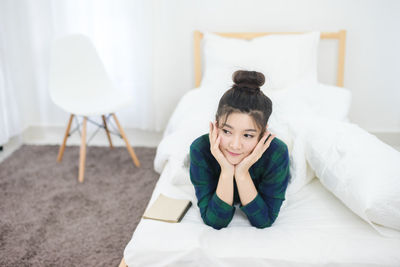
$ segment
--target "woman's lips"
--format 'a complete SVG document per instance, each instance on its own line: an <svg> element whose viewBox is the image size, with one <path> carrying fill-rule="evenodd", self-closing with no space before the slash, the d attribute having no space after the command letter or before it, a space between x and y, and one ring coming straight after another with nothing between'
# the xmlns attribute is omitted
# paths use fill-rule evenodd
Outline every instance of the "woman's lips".
<svg viewBox="0 0 400 267"><path fill-rule="evenodd" d="M232 156L239 156L240 154L229 152L231 151L226 151Z"/></svg>

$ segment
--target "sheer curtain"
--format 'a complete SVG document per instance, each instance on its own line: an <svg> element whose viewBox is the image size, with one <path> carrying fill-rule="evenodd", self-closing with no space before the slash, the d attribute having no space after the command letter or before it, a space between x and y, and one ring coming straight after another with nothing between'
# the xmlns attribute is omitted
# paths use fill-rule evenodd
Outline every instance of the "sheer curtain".
<svg viewBox="0 0 400 267"><path fill-rule="evenodd" d="M12 3L0 2L0 76L0 146L4 145L12 137L22 132L21 123L21 119L16 98L16 85L12 74L15 70L13 64L11 64L13 58L19 56L8 50L8 48L14 44L14 40L9 30L11 27L11 16L16 15L16 14L5 13L5 9ZM5 37L11 37L8 39Z"/></svg>
<svg viewBox="0 0 400 267"><path fill-rule="evenodd" d="M9 138L13 137L21 132L20 119L14 94L11 89L12 87L8 78L7 71L4 69L5 65L0 63L0 146L1 146L8 142ZM0 62L4 62L5 55L0 54ZM2 46L0 42L0 52Z"/></svg>
<svg viewBox="0 0 400 267"><path fill-rule="evenodd" d="M66 126L68 115L52 103L49 97L48 88L49 57L51 44L54 39L60 36L71 33L82 33L90 37L97 49L111 78L116 86L133 94L136 98L130 107L118 112L118 117L125 128L134 128L150 130L155 130L153 103L152 67L153 57L152 30L153 26L153 1L137 0L42 0L35 1L22 0L1 0L0 5L0 56L0 98L0 136L0 140L6 140L9 136L20 132L31 125L50 126ZM5 135L2 129L10 129Z"/></svg>

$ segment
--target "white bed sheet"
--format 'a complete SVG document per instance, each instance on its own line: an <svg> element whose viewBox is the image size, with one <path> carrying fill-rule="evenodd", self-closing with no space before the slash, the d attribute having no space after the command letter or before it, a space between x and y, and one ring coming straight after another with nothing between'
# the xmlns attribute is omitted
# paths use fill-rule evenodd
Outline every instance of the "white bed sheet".
<svg viewBox="0 0 400 267"><path fill-rule="evenodd" d="M355 214L330 192L323 187L317 178L285 201L281 208L280 214L272 227L261 229L251 227L244 214L237 208L232 221L227 228L216 230L204 224L201 220L198 207L194 198L194 189L189 186L174 186L169 182L172 171L168 163L156 186L149 204L153 202L160 192L173 197L191 199L193 204L186 215L180 223L171 223L142 219L136 229L124 252L125 261L129 267L140 266L296 266L400 266L400 239L386 238L381 235L367 223Z"/></svg>

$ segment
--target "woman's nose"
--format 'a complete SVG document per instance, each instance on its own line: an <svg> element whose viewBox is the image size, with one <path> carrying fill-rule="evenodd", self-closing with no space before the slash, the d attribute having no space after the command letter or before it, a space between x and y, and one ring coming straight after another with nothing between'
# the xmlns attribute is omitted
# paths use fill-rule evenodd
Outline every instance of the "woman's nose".
<svg viewBox="0 0 400 267"><path fill-rule="evenodd" d="M239 150L241 147L240 138L236 137L235 137L231 140L230 145L230 146L232 149Z"/></svg>

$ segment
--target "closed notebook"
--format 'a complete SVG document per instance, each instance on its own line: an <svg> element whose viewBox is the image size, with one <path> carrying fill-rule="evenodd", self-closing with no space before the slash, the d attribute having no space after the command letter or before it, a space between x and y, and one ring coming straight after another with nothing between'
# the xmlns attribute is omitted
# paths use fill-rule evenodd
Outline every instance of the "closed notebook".
<svg viewBox="0 0 400 267"><path fill-rule="evenodd" d="M183 217L192 204L189 200L171 198L164 195L160 194L156 200L146 211L142 217L146 219L151 219L175 223L180 222Z"/></svg>

